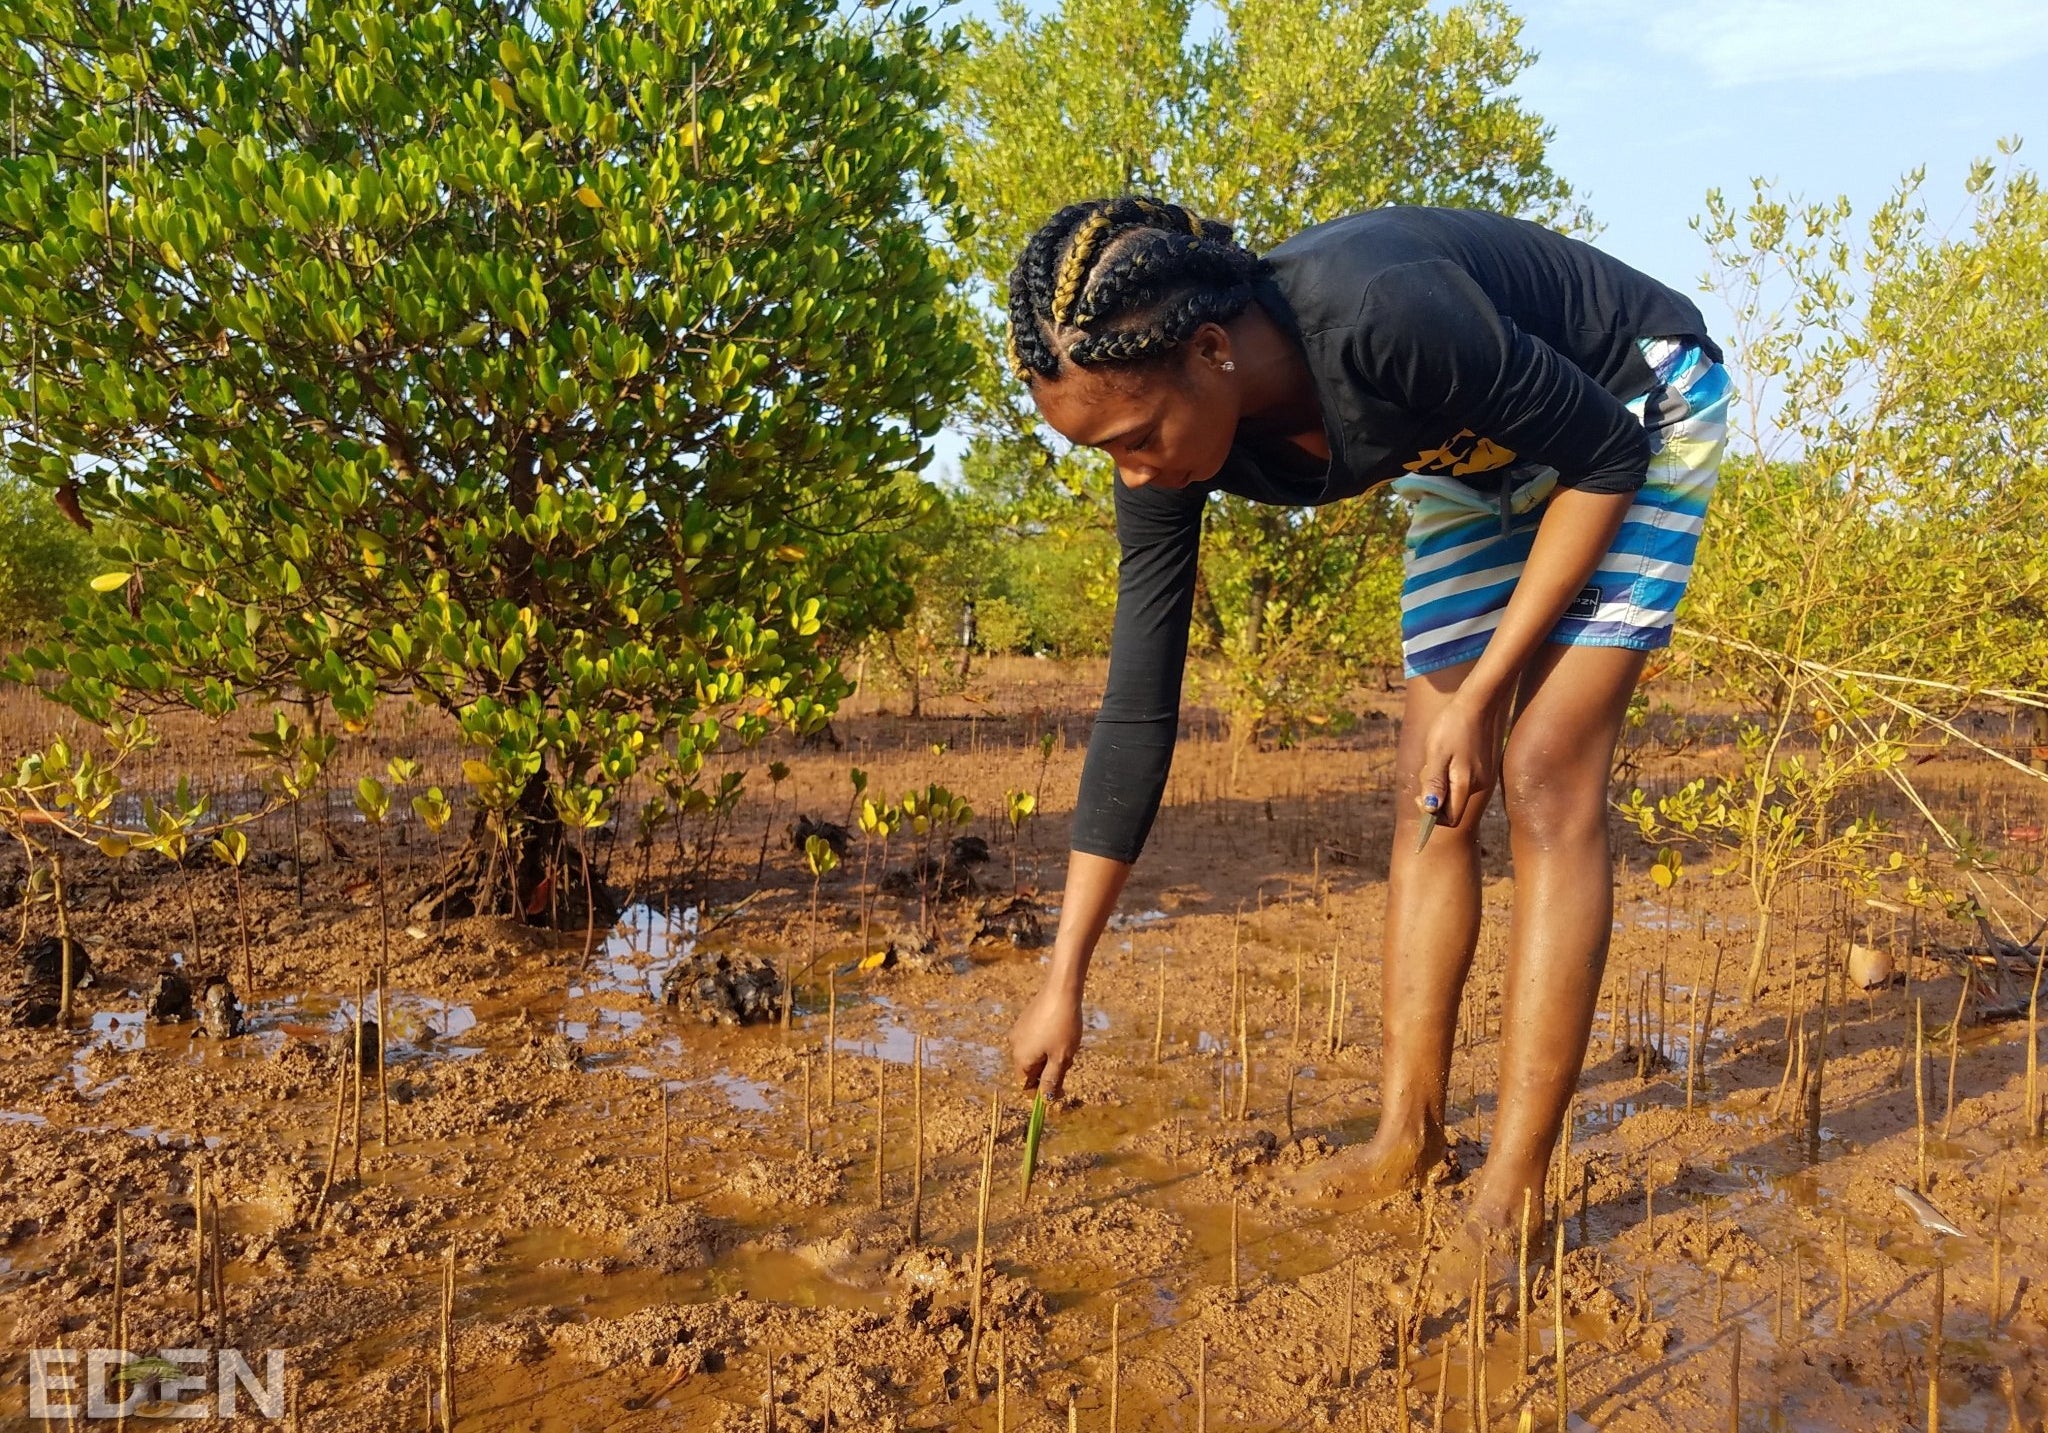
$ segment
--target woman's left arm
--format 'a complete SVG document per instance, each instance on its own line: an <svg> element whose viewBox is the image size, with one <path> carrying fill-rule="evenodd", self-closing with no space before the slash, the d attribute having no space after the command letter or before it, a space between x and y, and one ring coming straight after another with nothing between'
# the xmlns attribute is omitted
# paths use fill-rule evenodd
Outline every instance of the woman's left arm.
<svg viewBox="0 0 2048 1433"><path fill-rule="evenodd" d="M1439 799L1437 814L1444 825L1457 826L1472 795L1492 789L1502 718L1525 668L1584 586L1615 537L1634 496L1630 493L1596 493L1564 488L1548 500L1520 578L1485 649L1426 738L1418 800L1425 805L1431 793Z"/></svg>
<svg viewBox="0 0 2048 1433"><path fill-rule="evenodd" d="M1418 805L1435 795L1439 820L1457 825L1472 793L1491 789L1503 718L1523 672L1604 555L1645 476L1653 445L1638 416L1576 363L1508 318L1472 276L1450 260L1433 260L1389 268L1369 284L1346 352L1366 384L1404 406L1491 439L1524 461L1543 463L1560 474L1560 489L1549 499L1521 577L1486 648L1426 738Z"/></svg>

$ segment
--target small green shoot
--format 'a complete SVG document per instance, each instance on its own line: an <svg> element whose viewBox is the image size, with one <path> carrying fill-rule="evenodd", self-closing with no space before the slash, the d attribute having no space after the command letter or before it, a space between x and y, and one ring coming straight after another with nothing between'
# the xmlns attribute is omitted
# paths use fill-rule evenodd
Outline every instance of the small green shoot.
<svg viewBox="0 0 2048 1433"><path fill-rule="evenodd" d="M1028 1199L1037 1161L1039 1145L1045 1121L1046 1109L1045 1097L1042 1091L1035 1095L1026 1134L1023 1154L1020 1197Z"/></svg>

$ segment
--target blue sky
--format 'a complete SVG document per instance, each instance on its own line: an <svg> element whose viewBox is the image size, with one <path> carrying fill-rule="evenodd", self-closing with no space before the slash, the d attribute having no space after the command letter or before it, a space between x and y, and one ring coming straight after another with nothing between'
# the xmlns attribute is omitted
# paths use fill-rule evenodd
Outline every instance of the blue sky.
<svg viewBox="0 0 2048 1433"><path fill-rule="evenodd" d="M1961 182L1973 158L1992 154L2000 136L2030 139L2019 159L2037 169L2048 161L2048 0L1709 0L1702 5L1645 4L1638 0L1524 0L1524 41L1540 55L1515 88L1552 126L1551 163L1582 192L1600 225L1599 246L1691 294L1706 268L1706 250L1687 225L1711 187L1744 197L1754 175L1814 199L1848 194L1858 214L1869 214L1908 169L1925 164L1929 218L1942 227L1967 213ZM959 452L959 444L948 434L937 444L942 468ZM1713 299L1700 298L1710 324L1723 317ZM963 9L988 14L989 0L969 0Z"/></svg>
<svg viewBox="0 0 2048 1433"><path fill-rule="evenodd" d="M1550 160L1584 195L1603 229L1596 243L1634 265L1692 293L1706 265L1705 249L1686 224L1712 186L1740 197L1758 174L1813 199L1847 193L1859 214L1869 214L1906 170L1924 163L1929 217L1942 226L1965 213L1961 182L1973 158L1993 154L1997 138L2016 134L2034 142L2019 158L2037 168L2048 155L2048 0L1713 0L1700 6L1646 5L1630 0L1541 0L1522 6L1525 42L1541 56L1515 88L1555 128ZM1719 317L1712 300L1702 299L1710 322Z"/></svg>

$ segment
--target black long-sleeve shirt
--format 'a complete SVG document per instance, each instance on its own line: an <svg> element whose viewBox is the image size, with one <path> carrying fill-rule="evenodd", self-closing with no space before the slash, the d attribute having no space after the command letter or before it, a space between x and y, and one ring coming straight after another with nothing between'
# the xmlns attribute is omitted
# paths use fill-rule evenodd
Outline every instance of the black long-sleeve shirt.
<svg viewBox="0 0 2048 1433"><path fill-rule="evenodd" d="M1655 386L1637 339L1691 336L1718 360L1698 308L1685 297L1586 244L1530 222L1474 211L1392 206L1313 226L1267 253L1275 273L1257 300L1301 344L1315 387L1332 458L1326 469L1239 441L1216 477L1173 491L1113 484L1121 559L1108 682L1084 763L1071 848L1129 862L1141 851L1164 792L1176 736L1205 502L1214 491L1287 506L1319 505L1357 494L1408 472L1451 477L1492 492L1502 467L1532 461L1558 470L1560 485L1605 493L1631 492L1643 484L1651 451L1647 430L1624 404Z"/></svg>

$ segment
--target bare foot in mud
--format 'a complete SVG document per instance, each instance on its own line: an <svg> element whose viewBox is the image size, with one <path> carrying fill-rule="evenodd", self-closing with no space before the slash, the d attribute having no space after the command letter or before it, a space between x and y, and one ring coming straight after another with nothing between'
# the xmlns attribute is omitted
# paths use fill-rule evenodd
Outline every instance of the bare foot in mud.
<svg viewBox="0 0 2048 1433"><path fill-rule="evenodd" d="M1430 1256L1432 1275L1440 1287L1457 1288L1468 1286L1483 1267L1491 1277L1500 1247L1499 1234L1471 1218L1454 1218L1445 1220Z"/></svg>
<svg viewBox="0 0 2048 1433"><path fill-rule="evenodd" d="M1547 1227L1542 1189L1543 1171L1511 1172L1499 1168L1491 1161L1481 1170L1463 1215L1466 1228L1478 1235L1488 1235L1512 1247L1520 1242L1525 1199L1527 1203L1530 1241L1534 1244Z"/></svg>
<svg viewBox="0 0 2048 1433"><path fill-rule="evenodd" d="M1420 1186L1444 1160L1449 1148L1440 1123L1426 1118L1421 1127L1392 1124L1384 1120L1368 1142L1345 1147L1326 1160L1289 1178L1286 1183L1295 1193L1314 1198L1350 1197L1380 1200Z"/></svg>

